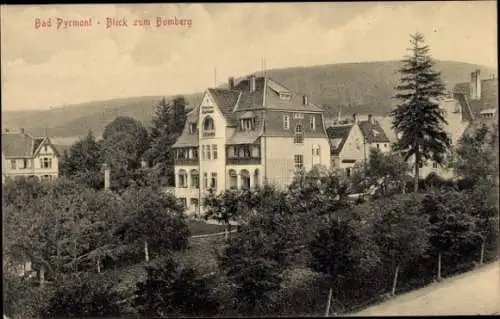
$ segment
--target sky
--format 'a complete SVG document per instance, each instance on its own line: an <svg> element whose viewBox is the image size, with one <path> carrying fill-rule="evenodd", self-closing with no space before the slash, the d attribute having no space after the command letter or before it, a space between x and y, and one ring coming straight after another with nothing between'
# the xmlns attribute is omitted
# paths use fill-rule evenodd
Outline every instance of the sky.
<svg viewBox="0 0 500 319"><path fill-rule="evenodd" d="M417 31L423 33L435 59L467 62L497 68L497 19L496 1L450 2L395 2L301 3L166 4L88 5L1 6L1 55L2 109L9 110L41 109L91 101L138 96L184 94L202 91L208 87L225 83L230 76L238 77L260 70L262 56L268 69L288 67L353 62L397 60L403 57L409 44L409 35ZM64 22L57 28L57 18L61 21L92 19L92 27L64 27ZM156 27L156 17L184 20L184 25ZM127 27L106 28L106 18L127 19ZM136 19L151 21L151 27L133 26ZM41 22L51 20L51 26L36 28L36 19Z"/></svg>

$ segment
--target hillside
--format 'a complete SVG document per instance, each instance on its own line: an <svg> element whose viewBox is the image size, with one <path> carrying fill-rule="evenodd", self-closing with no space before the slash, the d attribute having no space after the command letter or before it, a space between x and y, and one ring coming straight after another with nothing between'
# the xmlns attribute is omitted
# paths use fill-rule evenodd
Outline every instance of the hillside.
<svg viewBox="0 0 500 319"><path fill-rule="evenodd" d="M386 116L394 102L392 98L399 75L395 72L400 65L399 61L350 63L268 70L266 74L289 88L301 94L307 94L312 102L323 106L328 116L336 116L339 109L345 116L354 113L366 114L371 113L376 116ZM42 134L45 126L49 128L51 135L60 139L60 144L70 143L75 137L84 135L90 129L97 135L101 134L106 124L112 121L117 115L131 116L148 125L152 116L154 106L162 96L149 96L91 102L39 111L2 111L2 126L7 127L22 127L36 135ZM480 69L483 75L497 74L497 70L467 63L447 61L437 61L436 68L442 72L442 79L450 90L457 82L468 82L471 70ZM201 92L185 96L191 106L198 104L201 100Z"/></svg>

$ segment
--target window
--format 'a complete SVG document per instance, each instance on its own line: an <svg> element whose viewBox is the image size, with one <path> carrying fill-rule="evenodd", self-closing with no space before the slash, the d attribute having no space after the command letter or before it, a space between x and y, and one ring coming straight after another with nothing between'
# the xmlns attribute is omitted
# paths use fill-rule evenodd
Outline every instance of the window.
<svg viewBox="0 0 500 319"><path fill-rule="evenodd" d="M43 157L45 158L40 158L40 163L41 168L51 168L52 166L52 159L47 157Z"/></svg>
<svg viewBox="0 0 500 319"><path fill-rule="evenodd" d="M243 145L239 147L239 158L246 158L246 159L250 158L250 149L248 145Z"/></svg>
<svg viewBox="0 0 500 319"><path fill-rule="evenodd" d="M203 183L204 189L207 189L208 187L208 175L209 174L205 173L203 175Z"/></svg>
<svg viewBox="0 0 500 319"><path fill-rule="evenodd" d="M187 157L186 150L181 148L182 149L177 149L177 159L186 159Z"/></svg>
<svg viewBox="0 0 500 319"><path fill-rule="evenodd" d="M254 129L253 128L255 127L255 118L249 118L251 119L246 118L248 119L242 119L240 122L240 124L241 130L245 131L249 131Z"/></svg>
<svg viewBox="0 0 500 319"><path fill-rule="evenodd" d="M242 189L249 189L251 185L250 184L250 175L248 171L247 170L243 170L240 172L241 180L241 185Z"/></svg>
<svg viewBox="0 0 500 319"><path fill-rule="evenodd" d="M201 147L201 159L204 160L205 160L205 147L203 144Z"/></svg>
<svg viewBox="0 0 500 319"><path fill-rule="evenodd" d="M206 158L207 160L211 160L211 154L210 145L206 145L205 147L206 153Z"/></svg>
<svg viewBox="0 0 500 319"><path fill-rule="evenodd" d="M198 150L197 148L193 148L192 151L192 158L196 160L198 159Z"/></svg>
<svg viewBox="0 0 500 319"><path fill-rule="evenodd" d="M235 170L231 169L230 171L229 169L229 185L230 189L237 189L237 174Z"/></svg>
<svg viewBox="0 0 500 319"><path fill-rule="evenodd" d="M283 92L279 93L279 95L280 99L285 100L290 100L291 98L291 93L287 92Z"/></svg>
<svg viewBox="0 0 500 319"><path fill-rule="evenodd" d="M387 148L387 144L384 144L384 148Z"/></svg>
<svg viewBox="0 0 500 319"><path fill-rule="evenodd" d="M41 179L42 179L42 181L46 182L50 182L52 180L52 176L50 175L43 175Z"/></svg>
<svg viewBox="0 0 500 319"><path fill-rule="evenodd" d="M303 132L302 125L298 124L295 129L294 143L297 144L302 144L304 139L303 136Z"/></svg>
<svg viewBox="0 0 500 319"><path fill-rule="evenodd" d="M290 125L290 117L288 115L284 115L283 118L283 128L285 129L289 129Z"/></svg>
<svg viewBox="0 0 500 319"><path fill-rule="evenodd" d="M203 135L206 136L214 136L215 134L215 125L213 120L210 116L206 116L203 122Z"/></svg>
<svg viewBox="0 0 500 319"><path fill-rule="evenodd" d="M187 208L187 199L183 197L179 198L179 199L184 208Z"/></svg>
<svg viewBox="0 0 500 319"><path fill-rule="evenodd" d="M186 188L187 186L187 172L184 170L180 170L178 175L178 187L181 188Z"/></svg>
<svg viewBox="0 0 500 319"><path fill-rule="evenodd" d="M316 118L313 114L310 118L310 129L314 131L316 127L315 118L316 120Z"/></svg>
<svg viewBox="0 0 500 319"><path fill-rule="evenodd" d="M197 129L196 125L197 127L196 123L190 123L189 126L189 133L191 134L195 134L197 133Z"/></svg>
<svg viewBox="0 0 500 319"><path fill-rule="evenodd" d="M210 187L215 190L216 188L217 190L217 173L211 173L211 180Z"/></svg>
<svg viewBox="0 0 500 319"><path fill-rule="evenodd" d="M435 169L439 168L438 167L438 163L437 162L433 162L432 167Z"/></svg>
<svg viewBox="0 0 500 319"><path fill-rule="evenodd" d="M302 113L297 112L293 113L294 120L295 119L302 119L304 118L304 114Z"/></svg>
<svg viewBox="0 0 500 319"><path fill-rule="evenodd" d="M418 167L419 165L419 168L423 168L423 163L419 163Z"/></svg>
<svg viewBox="0 0 500 319"><path fill-rule="evenodd" d="M376 145L377 149L380 149L380 144L377 143Z"/></svg>
<svg viewBox="0 0 500 319"><path fill-rule="evenodd" d="M346 168L346 173L347 177L350 177L351 175L351 168Z"/></svg>
<svg viewBox="0 0 500 319"><path fill-rule="evenodd" d="M47 153L47 146L44 146L44 153Z"/></svg>
<svg viewBox="0 0 500 319"><path fill-rule="evenodd" d="M294 156L294 166L296 170L299 170L303 168L303 155L299 154L295 155Z"/></svg>
<svg viewBox="0 0 500 319"><path fill-rule="evenodd" d="M320 146L316 144L314 146L313 144L312 151L312 155L315 156L320 156Z"/></svg>
<svg viewBox="0 0 500 319"><path fill-rule="evenodd" d="M29 165L30 163L28 159L23 159L23 164L22 168L24 169L29 168Z"/></svg>
<svg viewBox="0 0 500 319"><path fill-rule="evenodd" d="M12 160L10 161L11 163L11 169L16 169L16 160Z"/></svg>
<svg viewBox="0 0 500 319"><path fill-rule="evenodd" d="M193 169L190 173L191 173L191 187L194 188L199 188L199 172L197 170Z"/></svg>
<svg viewBox="0 0 500 319"><path fill-rule="evenodd" d="M197 211L199 206L199 200L196 198L191 198L190 201L190 205L193 210Z"/></svg>
<svg viewBox="0 0 500 319"><path fill-rule="evenodd" d="M252 145L252 158L259 158L260 156L260 150L259 146L254 145L253 147Z"/></svg>
<svg viewBox="0 0 500 319"><path fill-rule="evenodd" d="M259 169L256 169L254 172L254 187L258 187L259 185L260 172Z"/></svg>
<svg viewBox="0 0 500 319"><path fill-rule="evenodd" d="M212 145L213 159L217 159L218 158L217 145Z"/></svg>
<svg viewBox="0 0 500 319"><path fill-rule="evenodd" d="M234 146L229 146L228 149L228 158L233 158L237 157L236 155L236 151Z"/></svg>

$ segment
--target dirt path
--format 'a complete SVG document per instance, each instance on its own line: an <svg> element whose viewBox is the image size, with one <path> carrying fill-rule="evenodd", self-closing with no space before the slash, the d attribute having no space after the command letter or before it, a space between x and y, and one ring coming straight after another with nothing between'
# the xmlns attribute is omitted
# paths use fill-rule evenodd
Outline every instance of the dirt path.
<svg viewBox="0 0 500 319"><path fill-rule="evenodd" d="M446 279L443 282L431 284L430 286L398 296L391 300L382 304L373 306L350 316L375 316L408 315L480 315L492 314L500 312L500 261L492 264L486 265L474 271L454 277Z"/></svg>

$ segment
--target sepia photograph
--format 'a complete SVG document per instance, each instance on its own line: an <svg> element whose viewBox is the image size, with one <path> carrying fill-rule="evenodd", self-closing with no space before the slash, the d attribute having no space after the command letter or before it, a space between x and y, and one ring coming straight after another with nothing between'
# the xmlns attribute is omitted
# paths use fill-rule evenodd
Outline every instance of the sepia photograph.
<svg viewBox="0 0 500 319"><path fill-rule="evenodd" d="M2 167L3 319L44 318L289 317L500 315L500 258L498 100L498 30L496 1L362 1L348 2L90 4L0 5Z"/></svg>

